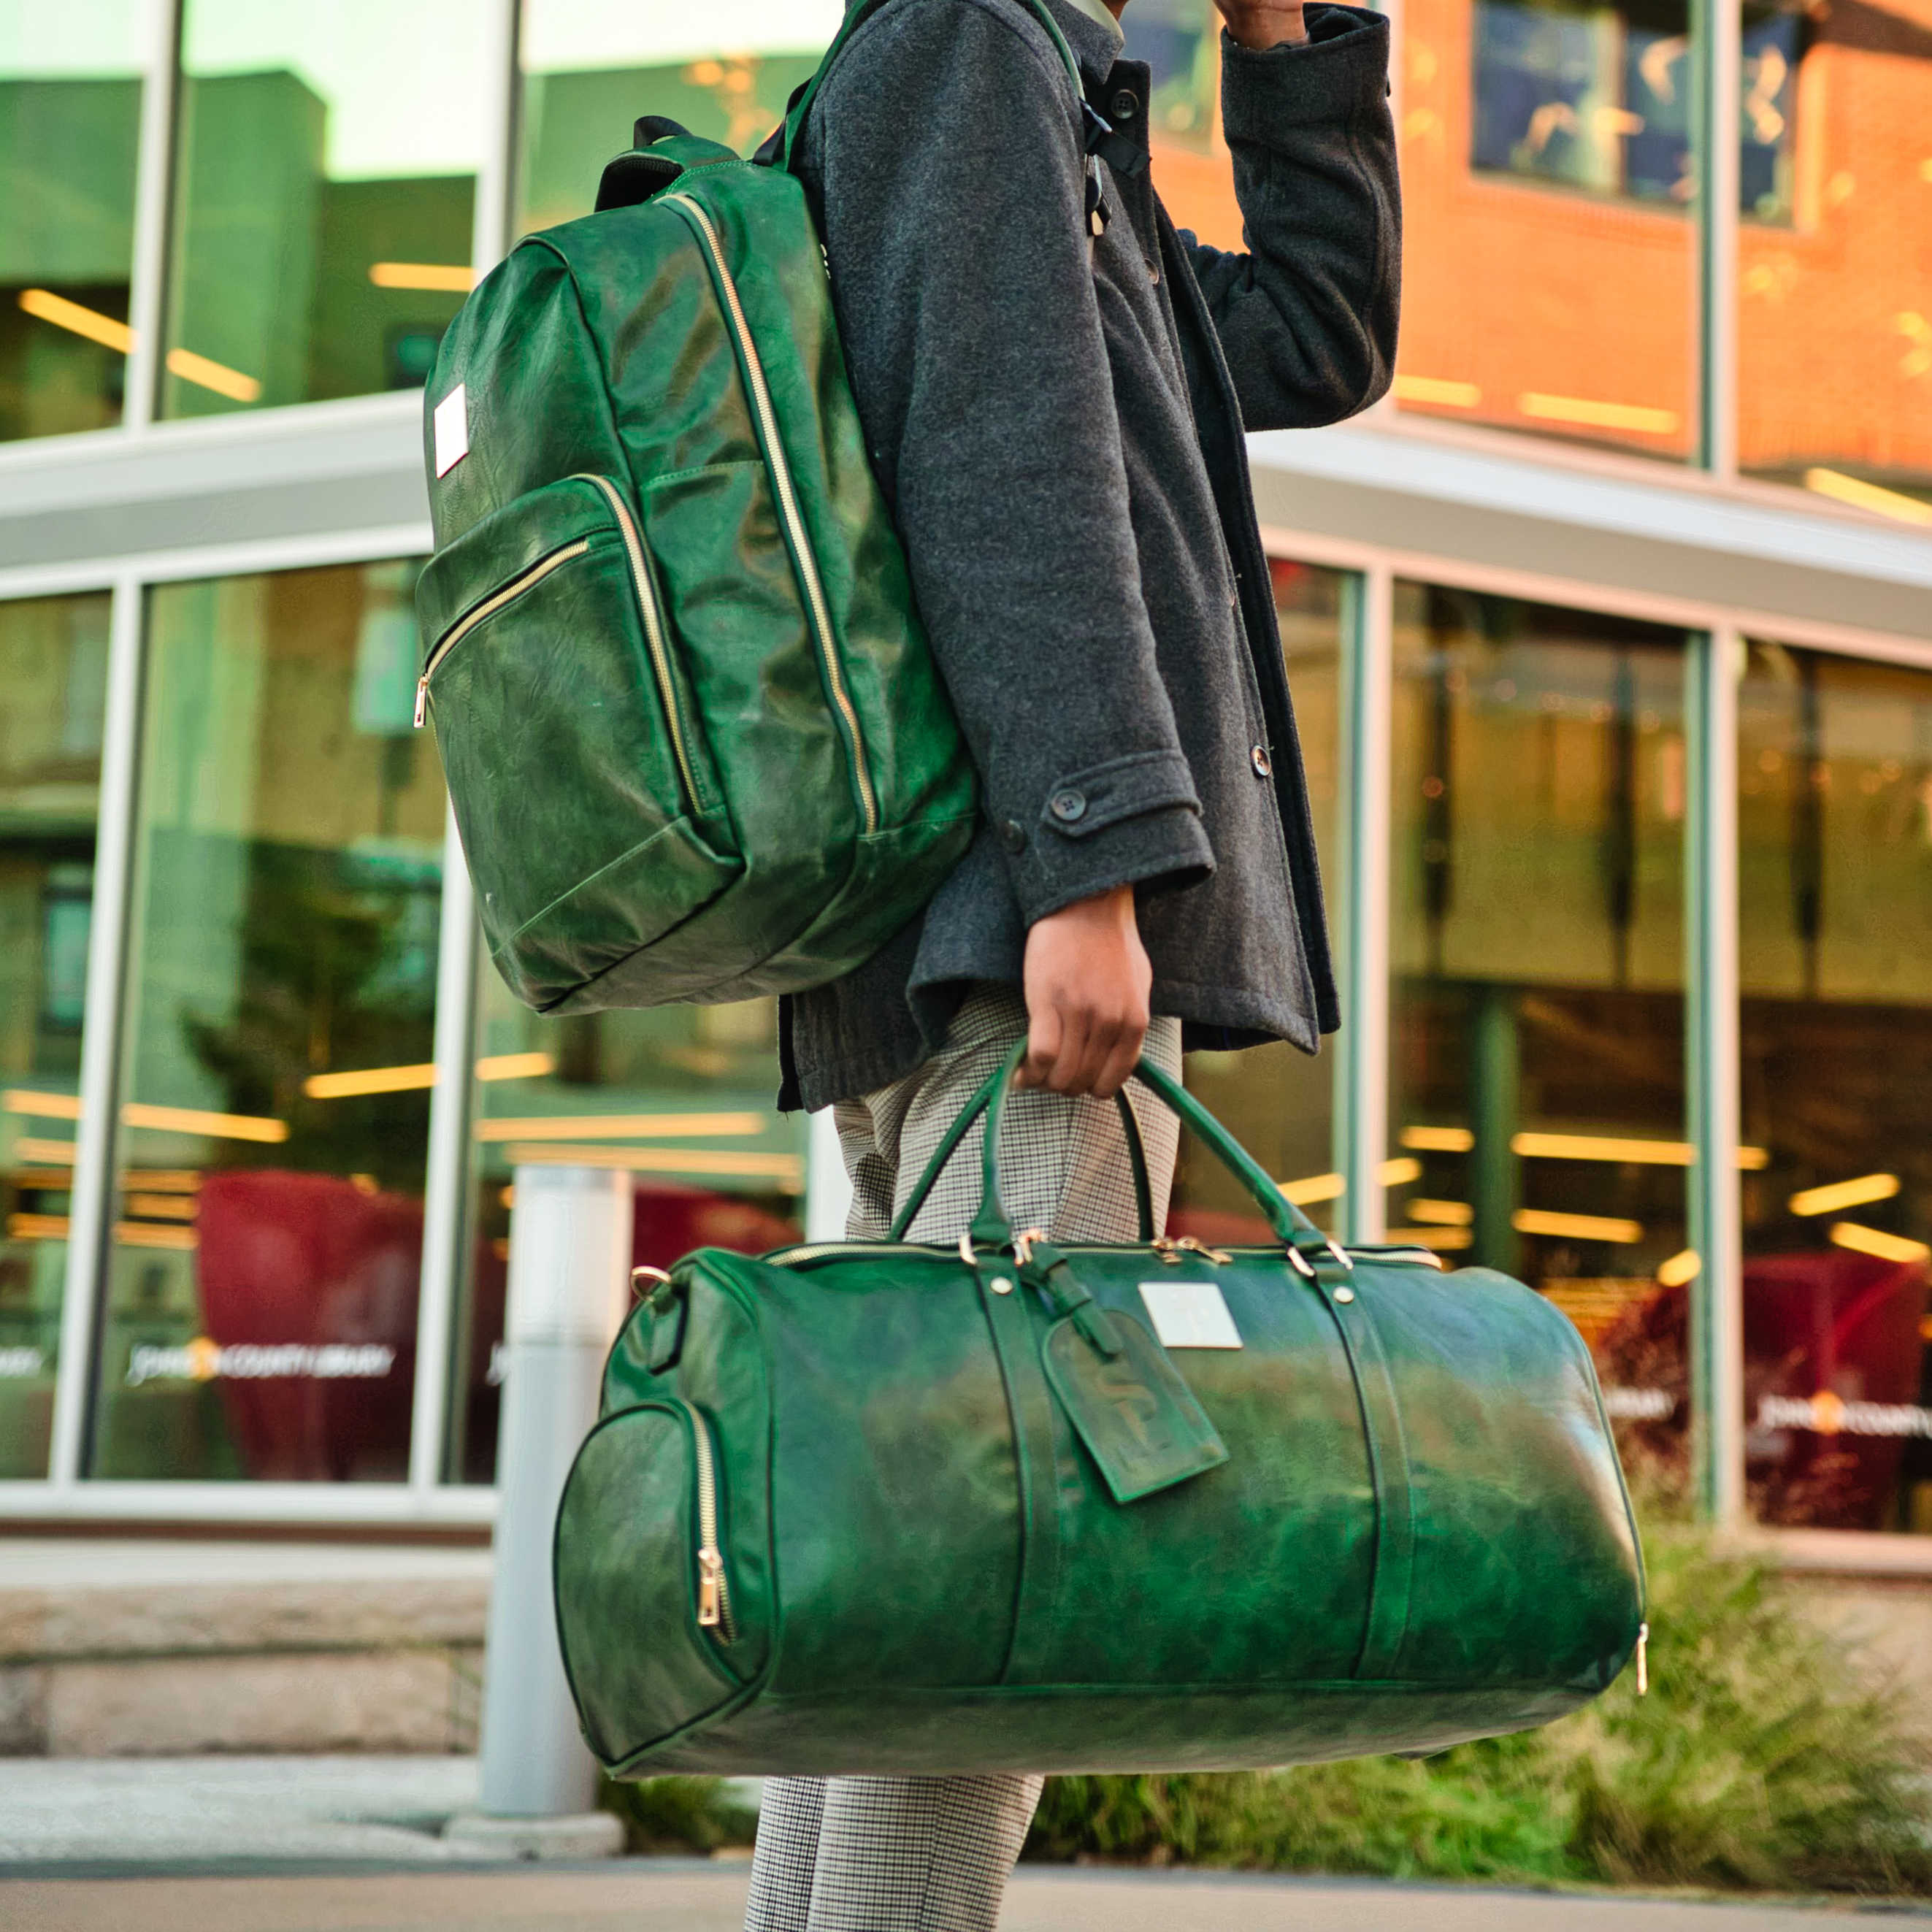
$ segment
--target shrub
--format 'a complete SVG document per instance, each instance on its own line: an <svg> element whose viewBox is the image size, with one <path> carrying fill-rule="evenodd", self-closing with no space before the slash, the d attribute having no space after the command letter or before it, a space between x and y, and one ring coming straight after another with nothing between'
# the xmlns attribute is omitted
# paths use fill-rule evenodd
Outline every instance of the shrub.
<svg viewBox="0 0 1932 1932"><path fill-rule="evenodd" d="M1372 1758L1270 1773L1060 1778L1049 1781L1028 1855L1393 1875L1876 1892L1932 1892L1932 1756L1899 1717L1897 1703L1808 1622L1762 1563L1714 1553L1705 1538L1679 1526L1651 1531L1651 1695L1637 1697L1631 1672L1586 1710L1540 1731L1466 1744L1422 1762Z"/></svg>
<svg viewBox="0 0 1932 1932"><path fill-rule="evenodd" d="M618 1816L626 1827L626 1850L634 1854L710 1854L722 1847L749 1846L754 1840L758 1814L723 1779L704 1777L670 1776L640 1781L602 1780L599 1807Z"/></svg>

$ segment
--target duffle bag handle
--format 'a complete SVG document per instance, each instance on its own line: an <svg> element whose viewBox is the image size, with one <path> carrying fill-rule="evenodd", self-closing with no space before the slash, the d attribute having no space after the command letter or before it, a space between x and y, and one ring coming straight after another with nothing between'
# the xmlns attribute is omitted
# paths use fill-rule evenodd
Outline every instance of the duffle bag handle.
<svg viewBox="0 0 1932 1932"><path fill-rule="evenodd" d="M974 1123L992 1102L997 1088L1004 1094L1004 1082L1010 1078L1016 1060L995 1070L966 1103L934 1150L904 1206L896 1216L887 1238L902 1240L946 1164ZM1155 1234L1150 1184L1144 1142L1132 1104L1124 1089L1114 1098L1123 1126L1135 1191L1140 1240L1150 1243ZM1023 1054L1026 1041L1023 1036L1017 1051ZM989 1143L995 1128L989 1123Z"/></svg>
<svg viewBox="0 0 1932 1932"><path fill-rule="evenodd" d="M1152 1061L1143 1058L1135 1074L1246 1188L1300 1272L1312 1277L1317 1267L1350 1268L1348 1257L1309 1216L1284 1196L1278 1186L1210 1112ZM982 1191L979 1208L968 1233L972 1246L998 1250L1011 1246L1014 1232L998 1185L998 1138L1011 1082L1027 1050L1024 1036L1011 1048L999 1068L969 1102L938 1148L892 1232L899 1238L941 1168L981 1111L986 1112L987 1124L982 1158ZM1130 1135L1130 1156L1137 1154L1136 1184L1142 1202L1142 1240L1151 1240L1144 1163L1136 1128Z"/></svg>

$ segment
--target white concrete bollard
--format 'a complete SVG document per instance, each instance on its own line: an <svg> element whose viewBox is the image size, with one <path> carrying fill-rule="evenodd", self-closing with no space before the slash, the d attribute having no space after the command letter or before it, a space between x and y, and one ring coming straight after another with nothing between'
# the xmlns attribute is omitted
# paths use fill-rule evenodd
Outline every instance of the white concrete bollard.
<svg viewBox="0 0 1932 1932"><path fill-rule="evenodd" d="M482 1712L480 1812L451 1821L444 1834L453 1844L484 1853L529 1858L602 1856L621 1849L622 1828L616 1817L595 1810L597 1767L581 1737L558 1650L552 1605L550 1545L557 1503L573 1457L596 1418L600 1367L628 1304L633 1191L628 1172L597 1168L527 1165L516 1168L508 1268L503 1405L496 1460L499 1498Z"/></svg>

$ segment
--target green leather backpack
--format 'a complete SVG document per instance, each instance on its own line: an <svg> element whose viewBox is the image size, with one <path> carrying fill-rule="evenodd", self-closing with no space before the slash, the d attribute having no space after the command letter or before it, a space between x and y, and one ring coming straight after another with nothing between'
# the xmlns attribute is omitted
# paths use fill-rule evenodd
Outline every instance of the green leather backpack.
<svg viewBox="0 0 1932 1932"><path fill-rule="evenodd" d="M1018 1048L958 1119L899 1218L902 1228L982 1108L982 1206L958 1244L829 1242L754 1257L709 1249L639 1277L644 1294L606 1363L602 1411L562 1491L553 1564L562 1654L591 1749L616 1774L1216 1769L1442 1748L1548 1721L1594 1697L1643 1650L1643 1577L1638 1540L1588 1350L1563 1313L1523 1285L1481 1268L1446 1274L1426 1250L1335 1247L1197 1102L1147 1064L1139 1076L1243 1180L1275 1232L1271 1241L1226 1249L1154 1238L1143 1170L1138 1243L1061 1244L1010 1224L991 1153Z"/></svg>
<svg viewBox="0 0 1932 1932"><path fill-rule="evenodd" d="M524 239L474 292L444 337L426 397L426 455L436 548L416 593L423 645L416 722L432 718L490 954L513 993L543 1012L724 1000L810 988L855 968L917 912L970 842L976 807L974 772L916 617L904 557L871 470L838 345L824 259L802 188L791 175L650 118L604 176L595 214Z"/></svg>

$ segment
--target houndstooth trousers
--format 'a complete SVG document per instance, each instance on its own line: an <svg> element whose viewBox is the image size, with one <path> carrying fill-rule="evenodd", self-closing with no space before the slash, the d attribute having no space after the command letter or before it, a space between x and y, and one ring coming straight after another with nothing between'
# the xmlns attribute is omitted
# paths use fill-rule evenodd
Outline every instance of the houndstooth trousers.
<svg viewBox="0 0 1932 1932"><path fill-rule="evenodd" d="M1042 1778L1018 1774L772 1779L764 1787L747 1912L746 1932L992 1932L1006 1882L1037 1805ZM946 1129L1026 1027L1025 1009L1016 988L986 986L963 1004L941 1051L904 1078L836 1108L835 1118L855 1194L848 1230L851 1238L883 1239ZM1042 1226L1058 1239L1131 1240L1138 1223L1124 1131L1114 1102L1028 1088L1011 1095L1001 1132L998 1170L1003 1198L1015 1226ZM978 1205L982 1128L976 1126L954 1154L912 1225L912 1239L950 1242L964 1229ZM1142 1104L1135 1108L1146 1148L1156 1231L1163 1226L1178 1144L1178 1123L1164 1106ZM1180 1022L1156 1018L1143 1050L1156 1066L1179 1077Z"/></svg>

